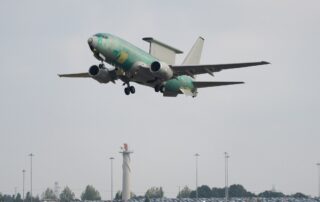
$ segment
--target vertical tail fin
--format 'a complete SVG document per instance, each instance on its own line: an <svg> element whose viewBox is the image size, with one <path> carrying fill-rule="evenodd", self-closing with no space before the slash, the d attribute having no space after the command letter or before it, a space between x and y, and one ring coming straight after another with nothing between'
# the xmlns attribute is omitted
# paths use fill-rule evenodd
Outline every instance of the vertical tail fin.
<svg viewBox="0 0 320 202"><path fill-rule="evenodd" d="M196 41L191 49L184 60L182 64L185 65L195 65L200 64L200 60L203 46L204 40L204 38L200 37L196 40Z"/></svg>

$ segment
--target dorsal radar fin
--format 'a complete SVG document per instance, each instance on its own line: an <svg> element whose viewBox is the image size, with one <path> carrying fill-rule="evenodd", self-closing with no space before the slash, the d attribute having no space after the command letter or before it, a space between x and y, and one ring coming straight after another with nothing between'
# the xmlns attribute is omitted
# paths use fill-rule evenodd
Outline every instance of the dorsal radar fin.
<svg viewBox="0 0 320 202"><path fill-rule="evenodd" d="M182 64L185 65L195 65L200 64L200 60L203 47L204 42L204 38L200 37L196 40L196 41L191 49L184 60Z"/></svg>
<svg viewBox="0 0 320 202"><path fill-rule="evenodd" d="M167 63L167 64L171 65L175 64L175 60L176 54L180 54L183 53L183 52L175 48L157 40L150 37L145 37L147 38L143 38L143 40L149 42L150 44L149 53L156 58Z"/></svg>

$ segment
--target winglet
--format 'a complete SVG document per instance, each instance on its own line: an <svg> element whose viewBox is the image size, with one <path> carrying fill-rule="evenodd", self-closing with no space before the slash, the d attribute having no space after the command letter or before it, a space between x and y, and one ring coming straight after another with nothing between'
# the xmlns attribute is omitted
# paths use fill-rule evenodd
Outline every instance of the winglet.
<svg viewBox="0 0 320 202"><path fill-rule="evenodd" d="M263 65L272 64L269 62L265 61L261 61L261 64Z"/></svg>

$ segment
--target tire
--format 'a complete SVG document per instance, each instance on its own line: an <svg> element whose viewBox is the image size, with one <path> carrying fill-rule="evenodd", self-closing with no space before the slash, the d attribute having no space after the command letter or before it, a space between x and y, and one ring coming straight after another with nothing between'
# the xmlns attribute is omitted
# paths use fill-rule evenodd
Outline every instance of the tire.
<svg viewBox="0 0 320 202"><path fill-rule="evenodd" d="M165 87L163 86L160 87L160 92L163 93L164 93L165 89Z"/></svg>
<svg viewBox="0 0 320 202"><path fill-rule="evenodd" d="M134 86L130 86L129 89L132 94L136 93L135 92L135 87Z"/></svg>
<svg viewBox="0 0 320 202"><path fill-rule="evenodd" d="M126 95L130 95L130 88L125 88L124 91Z"/></svg>
<svg viewBox="0 0 320 202"><path fill-rule="evenodd" d="M159 92L160 91L160 87L157 85L154 87L155 91L155 92Z"/></svg>

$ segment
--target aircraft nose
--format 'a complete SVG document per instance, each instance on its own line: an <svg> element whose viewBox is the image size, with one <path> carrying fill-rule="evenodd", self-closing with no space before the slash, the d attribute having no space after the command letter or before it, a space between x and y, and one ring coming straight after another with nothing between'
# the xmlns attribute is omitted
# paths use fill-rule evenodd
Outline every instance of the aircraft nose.
<svg viewBox="0 0 320 202"><path fill-rule="evenodd" d="M92 51L95 51L96 47L96 41L95 36L93 36L89 38L88 39L87 41L89 46Z"/></svg>
<svg viewBox="0 0 320 202"><path fill-rule="evenodd" d="M93 38L91 36L88 40L88 44L91 45L93 42Z"/></svg>

